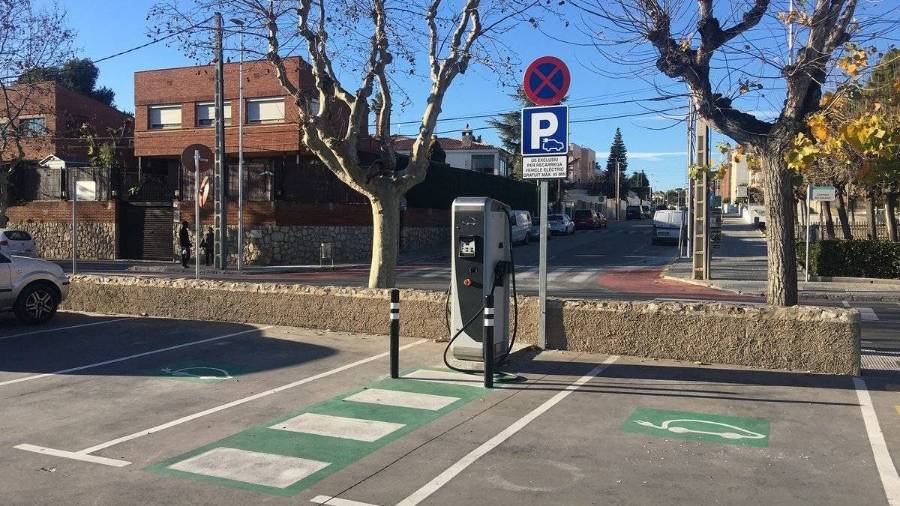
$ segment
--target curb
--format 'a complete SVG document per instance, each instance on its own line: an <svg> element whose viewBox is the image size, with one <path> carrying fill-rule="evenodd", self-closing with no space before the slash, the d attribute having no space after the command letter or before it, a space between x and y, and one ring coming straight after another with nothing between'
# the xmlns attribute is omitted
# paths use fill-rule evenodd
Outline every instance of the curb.
<svg viewBox="0 0 900 506"><path fill-rule="evenodd" d="M870 295L863 293L854 293L850 292L838 293L811 293L800 290L798 295L800 300L822 300L837 301L860 302L869 302L900 303L900 293L893 295L874 294ZM685 279L672 276L664 275L663 279L730 292L739 295L765 297L765 293L760 293L748 291L741 291L722 287L707 283L702 281Z"/></svg>

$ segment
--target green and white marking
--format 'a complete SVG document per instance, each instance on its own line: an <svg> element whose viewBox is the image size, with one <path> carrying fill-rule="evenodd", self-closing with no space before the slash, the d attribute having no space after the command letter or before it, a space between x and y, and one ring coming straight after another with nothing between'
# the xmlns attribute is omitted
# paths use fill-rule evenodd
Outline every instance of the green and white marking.
<svg viewBox="0 0 900 506"><path fill-rule="evenodd" d="M148 467L152 472L205 481L238 488L286 496L292 496L363 457L487 393L478 383L467 384L467 377L439 371L419 370L399 379L385 379L365 388L349 392L320 403Z"/></svg>
<svg viewBox="0 0 900 506"><path fill-rule="evenodd" d="M764 419L675 411L670 411L647 408L638 408L621 427L622 431L647 434L660 437L713 442L756 447L767 447L769 438L769 422Z"/></svg>

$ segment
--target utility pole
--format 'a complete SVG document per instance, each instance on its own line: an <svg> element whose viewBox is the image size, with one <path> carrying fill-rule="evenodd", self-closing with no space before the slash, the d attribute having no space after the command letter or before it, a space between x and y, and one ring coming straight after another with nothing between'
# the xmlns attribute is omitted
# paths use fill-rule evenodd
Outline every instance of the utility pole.
<svg viewBox="0 0 900 506"><path fill-rule="evenodd" d="M616 209L616 220L619 221L620 219L620 170L619 161L617 158L616 163L616 203L615 201Z"/></svg>
<svg viewBox="0 0 900 506"><path fill-rule="evenodd" d="M214 172L215 194L215 268L222 270L227 267L227 256L228 252L227 243L227 206L226 193L227 175L224 132L224 75L222 21L222 13L216 12L214 16L215 20L215 58L216 62L215 71L215 163Z"/></svg>
<svg viewBox="0 0 900 506"><path fill-rule="evenodd" d="M243 265L244 221L243 215L244 205L243 191L244 187L244 164L243 141L244 107L243 91L244 89L243 68L244 52L244 24L242 20L236 19L229 20L240 27L240 52L239 75L239 111L238 150L239 154L238 169L238 215L237 248L237 269L240 274L242 270ZM232 107L232 115L234 115L234 107Z"/></svg>

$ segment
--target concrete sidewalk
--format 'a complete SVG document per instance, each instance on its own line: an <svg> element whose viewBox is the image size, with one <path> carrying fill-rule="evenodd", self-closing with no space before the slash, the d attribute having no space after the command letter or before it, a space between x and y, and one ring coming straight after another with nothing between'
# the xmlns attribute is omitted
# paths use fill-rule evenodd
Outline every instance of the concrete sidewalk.
<svg viewBox="0 0 900 506"><path fill-rule="evenodd" d="M664 275L665 279L675 280L707 287L731 291L742 295L765 296L768 275L767 266L767 248L763 232L735 217L727 217L723 219L722 237L717 247L712 250L711 271L711 279L707 281L699 281L691 279L691 259L680 259L671 265ZM825 282L821 281L804 281L804 273L801 267L798 273L798 285L801 299L818 299L877 302L900 302L900 281L894 283L887 279L883 284L860 280L851 282L848 277L840 281Z"/></svg>

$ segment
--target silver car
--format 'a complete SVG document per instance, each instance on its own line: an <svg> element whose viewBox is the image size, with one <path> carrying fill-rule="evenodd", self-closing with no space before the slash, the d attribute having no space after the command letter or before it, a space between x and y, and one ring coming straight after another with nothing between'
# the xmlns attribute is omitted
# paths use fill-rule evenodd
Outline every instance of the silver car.
<svg viewBox="0 0 900 506"><path fill-rule="evenodd" d="M67 297L69 285L69 280L59 265L43 260L19 256L8 256L0 253L0 310L13 311L19 320L27 324L36 324L45 322L54 316L60 303Z"/></svg>

